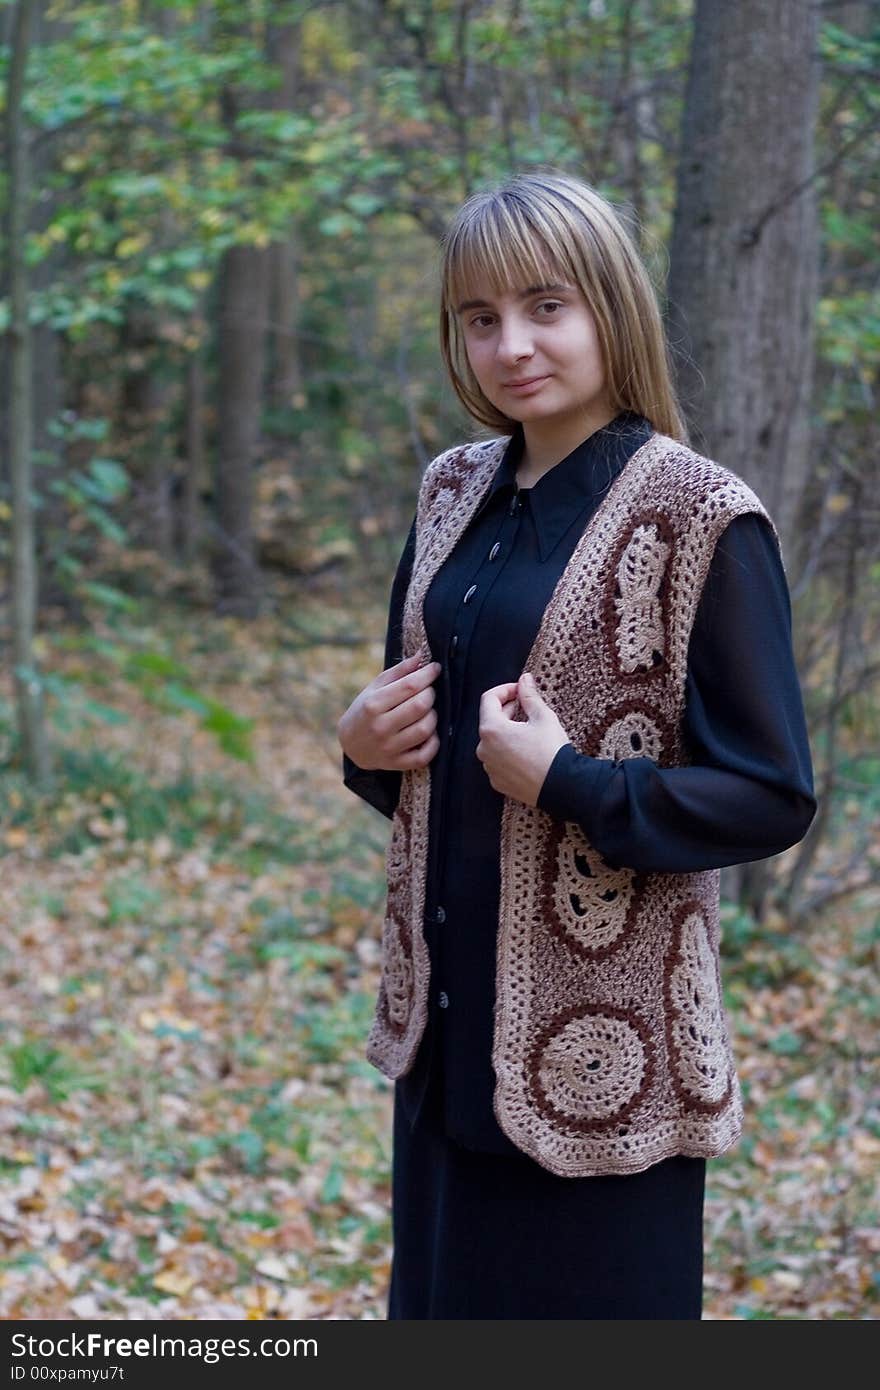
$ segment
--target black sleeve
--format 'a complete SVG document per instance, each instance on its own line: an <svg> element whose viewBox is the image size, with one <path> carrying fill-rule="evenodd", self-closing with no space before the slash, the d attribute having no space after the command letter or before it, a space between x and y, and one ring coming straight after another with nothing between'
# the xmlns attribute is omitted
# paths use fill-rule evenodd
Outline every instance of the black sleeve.
<svg viewBox="0 0 880 1390"><path fill-rule="evenodd" d="M366 770L359 767L343 752L343 778L345 786L389 818L393 816L399 797L402 773L395 770ZM402 633L403 611L412 571L415 549L416 521L414 516L392 585L386 634L384 666L386 670L402 659Z"/></svg>
<svg viewBox="0 0 880 1390"><path fill-rule="evenodd" d="M684 734L693 763L685 767L661 769L649 758L602 760L578 753L570 742L557 751L539 795L538 806L556 818L580 824L588 840L612 866L648 871L687 872L758 860L776 855L803 838L817 809L803 700L792 650L790 597L776 537L758 512L736 516L719 538L700 600L689 645Z"/></svg>

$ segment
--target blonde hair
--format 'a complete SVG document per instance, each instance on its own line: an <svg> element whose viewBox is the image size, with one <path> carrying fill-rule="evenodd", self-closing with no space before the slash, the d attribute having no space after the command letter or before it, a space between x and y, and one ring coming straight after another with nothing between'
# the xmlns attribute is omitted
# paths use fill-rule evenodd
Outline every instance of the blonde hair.
<svg viewBox="0 0 880 1390"><path fill-rule="evenodd" d="M481 423L510 435L516 425L484 396L469 365L456 307L465 299L562 279L579 286L593 314L605 369L606 389L612 409L635 411L647 418L655 430L688 444L687 430L673 385L670 353L652 283L634 242L613 205L584 182L553 170L524 173L469 197L460 208L442 240L440 324L441 351L454 389L466 410Z"/></svg>

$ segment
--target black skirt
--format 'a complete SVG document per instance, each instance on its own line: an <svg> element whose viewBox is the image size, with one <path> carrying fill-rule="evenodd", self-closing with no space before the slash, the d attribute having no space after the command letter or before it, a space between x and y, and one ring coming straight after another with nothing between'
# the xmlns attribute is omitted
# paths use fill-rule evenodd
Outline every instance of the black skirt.
<svg viewBox="0 0 880 1390"><path fill-rule="evenodd" d="M393 1255L388 1306L388 1319L698 1319L702 1318L704 1158L674 1155L636 1174L573 1178L555 1175L524 1154L508 1155L472 1151L444 1136L439 1120L440 1082L436 1067L413 1131L395 1086L392 1186Z"/></svg>

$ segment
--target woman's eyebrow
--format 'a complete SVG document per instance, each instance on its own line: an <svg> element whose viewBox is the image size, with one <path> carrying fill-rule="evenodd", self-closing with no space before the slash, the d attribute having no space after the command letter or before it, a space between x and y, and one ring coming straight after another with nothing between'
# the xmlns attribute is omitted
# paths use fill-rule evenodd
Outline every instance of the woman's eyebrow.
<svg viewBox="0 0 880 1390"><path fill-rule="evenodd" d="M572 286L562 283L552 283L532 286L518 293L518 299L523 300L540 293L550 293L571 292ZM476 308L486 308L491 307L491 303L487 301L478 299L465 300L458 305L456 313L460 314L469 309Z"/></svg>

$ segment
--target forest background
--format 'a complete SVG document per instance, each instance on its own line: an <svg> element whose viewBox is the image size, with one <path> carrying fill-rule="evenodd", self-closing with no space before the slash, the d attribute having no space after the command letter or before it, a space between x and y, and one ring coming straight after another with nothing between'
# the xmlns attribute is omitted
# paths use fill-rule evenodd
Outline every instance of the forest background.
<svg viewBox="0 0 880 1390"><path fill-rule="evenodd" d="M877 692L880 547L878 196L880 14L876 0L342 0L320 5L274 0L0 0L0 91L3 103L0 480L0 1315L4 1318L383 1318L389 1268L390 1085L362 1057L377 985L388 823L343 788L336 718L382 666L388 589L428 459L473 432L443 376L437 340L437 246L448 216L469 191L517 170L552 165L593 182L630 220L664 308L693 445L749 480L781 527L820 808L807 839L782 856L723 875L725 997L748 1115L741 1145L709 1166L706 1211L706 1318L875 1318L879 1299L877 1050L880 919L880 747Z"/></svg>

